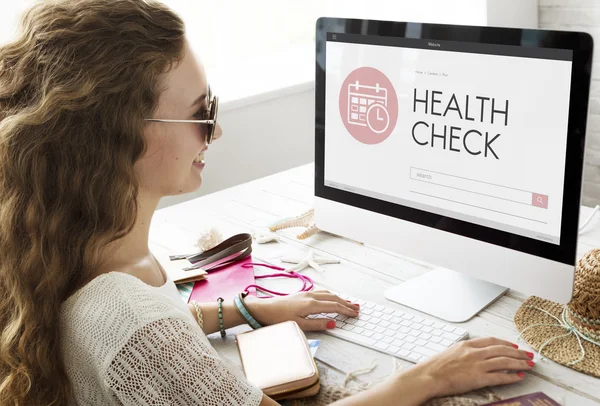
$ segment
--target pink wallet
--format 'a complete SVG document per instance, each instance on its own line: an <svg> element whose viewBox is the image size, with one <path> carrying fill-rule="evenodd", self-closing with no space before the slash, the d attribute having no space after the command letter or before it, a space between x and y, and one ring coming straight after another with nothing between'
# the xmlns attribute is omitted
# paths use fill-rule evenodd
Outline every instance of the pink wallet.
<svg viewBox="0 0 600 406"><path fill-rule="evenodd" d="M264 394L276 400L301 398L315 395L320 391L319 371L315 361L311 354L306 337L295 321L288 321L239 334L236 339L245 375L249 382L261 389Z"/></svg>

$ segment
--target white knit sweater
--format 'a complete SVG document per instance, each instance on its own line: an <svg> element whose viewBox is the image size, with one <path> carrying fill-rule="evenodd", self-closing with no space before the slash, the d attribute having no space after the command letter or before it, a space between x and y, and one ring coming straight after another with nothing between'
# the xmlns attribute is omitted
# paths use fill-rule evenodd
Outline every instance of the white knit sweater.
<svg viewBox="0 0 600 406"><path fill-rule="evenodd" d="M97 277L64 302L61 311L61 345L64 362L75 393L74 402L78 405L201 405L210 406L233 405L258 405L262 398L262 391L247 382L242 372L219 357L194 319L186 304L181 300L174 284L169 280L161 287L152 287L134 276L119 272L111 272Z"/></svg>

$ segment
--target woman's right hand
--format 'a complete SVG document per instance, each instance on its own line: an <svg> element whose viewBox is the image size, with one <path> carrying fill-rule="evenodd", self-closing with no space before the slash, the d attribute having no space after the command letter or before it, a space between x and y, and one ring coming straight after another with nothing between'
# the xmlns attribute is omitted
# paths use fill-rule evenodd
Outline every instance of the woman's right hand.
<svg viewBox="0 0 600 406"><path fill-rule="evenodd" d="M418 371L431 379L434 397L446 396L466 393L470 391L489 386L501 385L518 382L524 379L524 371L533 369L534 364L532 360L533 354L522 350L518 350L515 345L507 341L495 338L477 338L461 342L415 366Z"/></svg>

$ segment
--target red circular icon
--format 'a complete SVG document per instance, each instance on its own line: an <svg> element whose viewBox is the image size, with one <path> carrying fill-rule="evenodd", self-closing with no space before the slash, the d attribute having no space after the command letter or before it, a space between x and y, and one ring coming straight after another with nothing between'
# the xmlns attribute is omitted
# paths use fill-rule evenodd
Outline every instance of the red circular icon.
<svg viewBox="0 0 600 406"><path fill-rule="evenodd" d="M339 99L339 107L342 120L349 133L358 141L365 144L377 144L383 142L393 132L398 116L398 102L396 93L389 79L379 70L369 67L360 67L350 73L343 83Z"/></svg>

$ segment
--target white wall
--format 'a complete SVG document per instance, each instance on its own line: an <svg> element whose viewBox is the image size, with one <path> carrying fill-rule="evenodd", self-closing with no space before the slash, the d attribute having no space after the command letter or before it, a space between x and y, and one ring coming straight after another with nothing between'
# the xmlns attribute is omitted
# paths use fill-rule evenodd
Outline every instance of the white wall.
<svg viewBox="0 0 600 406"><path fill-rule="evenodd" d="M597 48L600 44L600 0L539 0L539 22L540 28L563 30L584 31L590 33L594 39ZM592 71L592 80L588 121L585 172L584 170L583 204L590 206L600 205L600 98L599 49L594 51L594 61Z"/></svg>
<svg viewBox="0 0 600 406"><path fill-rule="evenodd" d="M207 164L203 173L203 185L198 192L185 195L168 197L161 200L160 208L278 172L310 162L314 161L314 89L309 89L251 104L244 107L227 110L219 114L224 136L210 146L205 159Z"/></svg>

